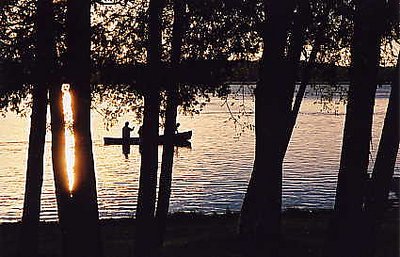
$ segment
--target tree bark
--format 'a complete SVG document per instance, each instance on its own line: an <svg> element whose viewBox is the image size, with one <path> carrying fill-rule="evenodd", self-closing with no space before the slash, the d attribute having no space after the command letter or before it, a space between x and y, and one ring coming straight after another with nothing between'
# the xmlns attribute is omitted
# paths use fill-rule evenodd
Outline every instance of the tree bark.
<svg viewBox="0 0 400 257"><path fill-rule="evenodd" d="M52 159L53 171L55 182L55 188L58 211L58 215L59 221L63 235L65 234L65 224L68 216L67 213L68 211L67 204L69 200L70 191L69 193L67 174L66 168L65 149L64 122L62 99L62 94L60 85L57 82L57 85L53 85L50 89L49 99L50 99L51 126L52 142Z"/></svg>
<svg viewBox="0 0 400 257"><path fill-rule="evenodd" d="M293 96L295 90L300 61L301 52L305 43L304 33L311 17L310 3L307 1L298 1L298 10L295 18L292 35L292 39L289 47L288 60L288 74L286 82L291 91L289 94ZM313 67L320 45L319 41L322 34L318 31L314 45L308 62L301 77L301 81L300 86L291 109L287 131L284 138L282 148L283 153L285 156L296 122L297 118L305 92L307 84L308 84L311 76L311 71Z"/></svg>
<svg viewBox="0 0 400 257"><path fill-rule="evenodd" d="M163 243L166 224L169 206L169 203L171 192L172 177L174 153L173 135L175 132L177 112L177 98L176 100L177 90L172 90L167 93L167 103L165 121L165 127L164 132L165 138L165 142L163 146L161 169L157 203L156 215L155 220L156 224L156 228L157 246L161 247Z"/></svg>
<svg viewBox="0 0 400 257"><path fill-rule="evenodd" d="M32 96L33 100L32 108L28 155L26 176L24 205L18 252L19 256L26 257L33 257L38 255L38 230L40 218L41 193L43 178L43 160L46 130L47 97L49 78L52 76L51 71L54 67L54 42L52 22L53 14L52 2L48 0L38 0L37 5L36 23L37 43L36 47L38 59L37 66L37 75L39 79L38 84L34 85Z"/></svg>
<svg viewBox="0 0 400 257"><path fill-rule="evenodd" d="M301 78L299 89L295 97L289 121L289 127L283 145L285 154L289 145L300 109L303 98L305 94L307 85L310 82L312 70L314 67L317 56L320 49L324 31L323 24L327 21L328 17L328 13L329 9L326 7L321 27L317 29L314 46L311 51L309 59L304 68ZM305 26L308 22L302 21L303 27L296 33L302 33L296 37L298 38L298 42L302 42L304 45L304 39L301 35L305 32ZM301 1L301 5L304 10L304 15L309 15L310 9L309 2ZM299 61L299 54L294 55L298 57L292 61ZM292 72L297 74L297 69ZM295 84L296 80L291 83ZM307 19L306 17L303 19Z"/></svg>
<svg viewBox="0 0 400 257"><path fill-rule="evenodd" d="M160 86L161 80L160 76L161 72L161 15L165 2L164 0L150 0L149 7L149 39L147 53L147 64L152 75L149 78L148 86L145 92L144 99L145 106L144 106L143 129L141 147L141 161L138 198L137 202L136 219L136 232L134 252L136 257L146 257L153 256L156 250L155 225L155 218L154 214L155 210L158 161L158 145L157 141L158 137L160 104Z"/></svg>
<svg viewBox="0 0 400 257"><path fill-rule="evenodd" d="M360 250L364 243L360 234L362 230L362 211L369 157L369 145L371 137L372 122L380 52L381 22L376 16L383 4L383 0L376 0L372 1L357 1L354 25L354 32L351 53L352 57L351 70L351 80L349 89L341 157L332 226L334 252L334 256L362 256Z"/></svg>
<svg viewBox="0 0 400 257"><path fill-rule="evenodd" d="M163 243L166 224L168 213L171 190L172 179L174 150L173 137L175 133L178 103L178 85L176 81L170 81L170 86L167 90L167 102L165 118L165 125L164 134L166 138L165 144L163 146L162 160L157 205L155 222L156 220L156 228L157 246L161 247ZM174 17L172 36L172 50L171 59L172 69L175 71L179 64L181 54L182 40L185 6L182 0L177 0L173 1Z"/></svg>
<svg viewBox="0 0 400 257"><path fill-rule="evenodd" d="M47 91L45 87L40 88L36 85L33 91L33 100L30 133L29 140L28 159L26 175L25 192L24 205L21 228L20 237L19 256L37 256L38 242L38 229L40 217L41 193L43 178L43 159L45 139L46 129L47 94Z"/></svg>
<svg viewBox="0 0 400 257"><path fill-rule="evenodd" d="M295 88L296 79L296 75L299 67L300 55L302 47L304 44L304 39L303 35L311 16L309 2L299 1L298 4L298 10L294 25L292 38L290 46L288 61L289 65L287 80L283 80L287 83L287 86L291 92L287 95L292 95ZM288 125L282 144L282 151L283 155L286 153L294 128L301 104L303 98L305 93L306 87L310 80L312 68L313 69L317 54L320 48L320 42L323 35L323 28L320 28L316 33L316 39L308 61L301 77L301 83L293 104L293 107L290 113ZM249 185L248 191L252 191L252 187L254 186L254 178L252 175ZM242 215L239 229L242 230L244 225L243 219L245 218ZM246 197L242 208L246 211L248 202Z"/></svg>
<svg viewBox="0 0 400 257"><path fill-rule="evenodd" d="M378 231L382 222L385 209L387 205L390 186L394 171L395 164L399 146L399 79L398 75L399 63L400 54L397 61L397 68L393 76L390 96L383 128L375 163L368 189L367 200L365 204L366 220L366 233L364 233L365 243L363 248L365 251L363 256L375 256L376 250L376 242Z"/></svg>
<svg viewBox="0 0 400 257"><path fill-rule="evenodd" d="M278 254L280 233L282 183L282 166L284 154L282 146L289 122L293 90L289 83L282 82L282 78L287 78L284 52L291 15L294 9L294 1L266 1L265 5L268 21L263 34L264 48L262 59L260 65L260 76L255 93L255 124L256 138L255 161L247 192L242 207L239 227L242 238L250 243L248 255L269 256L274 256ZM266 120L270 121L267 125Z"/></svg>
<svg viewBox="0 0 400 257"><path fill-rule="evenodd" d="M73 134L75 139L74 156L74 184L68 200L68 217L65 224L66 225L65 256L83 257L98 256L102 256L102 247L100 237L99 218L97 200L96 182L92 148L90 121L91 90L90 85L90 0L68 0L67 5L67 52L68 56L67 61L67 78L71 85L71 94L73 118Z"/></svg>

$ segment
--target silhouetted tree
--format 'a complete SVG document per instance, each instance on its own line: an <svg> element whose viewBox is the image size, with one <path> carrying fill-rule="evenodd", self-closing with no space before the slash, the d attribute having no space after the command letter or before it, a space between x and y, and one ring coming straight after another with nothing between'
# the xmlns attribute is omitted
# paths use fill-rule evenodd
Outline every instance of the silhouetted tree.
<svg viewBox="0 0 400 257"><path fill-rule="evenodd" d="M101 256L102 248L100 240L98 215L97 196L90 127L90 8L90 1L71 0L67 1L67 17L66 21L67 43L67 79L71 86L71 93L73 117L73 133L75 138L74 157L74 184L70 193L66 179L65 166L65 149L56 148L65 146L65 137L59 132L63 131L60 112L62 109L60 100L62 95L59 87L53 90L53 100L54 118L56 137L55 158L61 158L54 162L58 165L55 171L57 178L56 183L59 187L57 195L59 204L60 222L63 232L64 256Z"/></svg>
<svg viewBox="0 0 400 257"><path fill-rule="evenodd" d="M178 103L178 90L179 84L173 80L175 77L169 81L170 86L167 89L167 101L165 115L165 125L164 130L165 142L163 146L161 169L156 214L156 231L157 243L159 247L162 246L168 213L171 190L173 165L174 149L174 144L173 140L176 129L176 123ZM172 70L177 70L181 57L182 35L184 31L185 13L185 4L183 0L175 0L173 3L174 17L172 35L172 45L171 62Z"/></svg>
<svg viewBox="0 0 400 257"><path fill-rule="evenodd" d="M281 187L281 180L282 172L281 168L297 118L306 88L312 77L312 71L316 62L324 62L335 59L321 52L321 47L337 49L341 47L341 43L345 42L349 35L349 31L344 32L335 30L338 24L332 27L330 18L334 20L337 16L343 16L341 8L343 4L331 2L319 1L298 1L293 19L290 26L288 26L288 41L283 43L287 50L287 54L282 56L284 65L273 68L268 67L275 72L280 69L284 69L285 75L280 74L280 78L278 86L272 92L280 91L283 97L275 101L283 101L279 104L284 107L285 112L280 113L280 119L285 121L279 124L279 129L281 134L274 134L270 132L269 136L274 136L278 138L268 146L263 146L267 148L273 146L278 154L275 155L275 174L274 183L277 183L272 190L274 199L278 202L282 196L277 187ZM256 206L256 200L250 200L257 197L262 198L267 194L264 192L256 196L255 172L253 171L242 208L242 213L239 226L240 234L248 240L256 241L257 217L263 217L257 211L257 207L259 212L264 208L260 202ZM300 73L300 58L301 51L305 52L304 45L307 47L313 46L309 56ZM292 105L292 97L294 92L295 86L298 81L300 81L299 89ZM272 180L265 177L263 183L259 183L258 187L272 187L268 184L264 184L268 179L270 184ZM276 224L272 230L270 225L269 230L279 233L279 224ZM259 135L257 133L257 110L256 111L256 139ZM258 125L266 127L271 126L270 124L262 124L261 121ZM277 109L276 105L270 104L272 111ZM280 212L280 207L275 209L276 215ZM257 147L256 145L256 157L255 168L257 165ZM346 19L341 18L342 23L346 23ZM279 239L275 239L275 248ZM273 168L273 165L263 167ZM275 222L279 222L278 218L275 218ZM332 37L333 33L337 37ZM301 77L296 77L298 73ZM273 171L263 171L267 173ZM249 205L254 205L250 209ZM263 101L272 101L268 99ZM256 144L260 141L256 140Z"/></svg>
<svg viewBox="0 0 400 257"><path fill-rule="evenodd" d="M32 97L33 101L32 105L31 124L29 138L29 144L25 188L24 205L21 230L20 234L19 251L19 256L37 256L38 252L38 227L40 219L40 210L41 192L43 177L43 159L46 129L47 95L49 84L49 79L52 75L51 71L54 70L54 55L55 51L54 46L53 25L53 11L52 2L48 0L37 0L36 27L36 43L37 59L36 74L38 79L37 83L33 88Z"/></svg>
<svg viewBox="0 0 400 257"><path fill-rule="evenodd" d="M152 256L154 254L156 238L155 237L155 218L154 214L155 210L158 161L158 136L159 124L160 102L160 84L162 80L161 75L161 14L166 1L162 0L150 0L148 12L149 12L149 36L147 52L147 64L150 70L147 87L144 93L144 108L143 127L141 147L141 162L140 171L139 190L137 204L136 219L135 256L142 257Z"/></svg>
<svg viewBox="0 0 400 257"><path fill-rule="evenodd" d="M296 84L299 80L299 88L294 99L292 109L290 113L289 122L286 135L282 146L284 154L287 151L300 109L302 101L306 91L307 86L311 81L312 75L317 59L317 55L321 54L321 47L323 42L328 45L333 45L335 48L338 47L338 41L342 40L347 34L339 36L331 42L328 42L326 33L332 33L329 24L330 13L338 12L338 8L342 5L328 1L313 1L313 6L310 6L310 3L306 1L300 1L296 15L297 19L294 21L294 25L292 29L293 33L289 50L290 48L288 59L289 67L288 72L289 76L287 81L288 85L292 85L292 90L294 90ZM314 43L307 45L312 47L309 57L300 73L300 78L297 78L296 74L299 74L300 66L299 67L301 52L306 41L313 39ZM321 14L312 14L312 8L321 10ZM312 30L313 35L305 35L307 30Z"/></svg>
<svg viewBox="0 0 400 257"><path fill-rule="evenodd" d="M50 102L51 123L52 145L52 162L56 196L59 221L64 242L69 234L67 223L70 219L68 214L69 210L68 204L70 195L67 176L65 142L65 132L63 110L63 104L62 93L60 84L57 80L50 88L49 96ZM64 256L67 256L66 251L67 244L63 243L63 248Z"/></svg>
<svg viewBox="0 0 400 257"><path fill-rule="evenodd" d="M398 71L400 54L397 61L397 67L393 75L390 97L378 150L371 179L368 184L365 207L366 217L366 233L363 234L364 240L363 248L364 250L363 256L375 256L376 250L376 240L378 235L378 231L382 223L384 211L388 203L388 196L394 170L399 144L399 126L400 122L399 117L399 78Z"/></svg>
<svg viewBox="0 0 400 257"><path fill-rule="evenodd" d="M295 5L295 1L265 1L265 12L268 18L262 34L264 42L263 55L260 64L259 80L255 92L255 123L256 141L255 158L253 170L246 195L242 206L240 226L240 233L243 239L251 243L250 249L254 255L270 256L277 255L280 230L282 183L282 169L284 153L281 146L288 126L292 97L291 86L286 83L281 83L286 76L285 53L287 34ZM266 124L266 120L271 121Z"/></svg>
<svg viewBox="0 0 400 257"><path fill-rule="evenodd" d="M305 32L311 20L311 9L309 1L298 1L297 11L294 16L293 24L290 29L291 33L291 37L289 40L287 63L286 69L287 73L286 78L282 78L282 83L287 83L286 87L290 90L289 94L293 96L297 81L299 80L298 76L300 65L300 59L305 42ZM282 142L282 146L283 156L286 153L289 143L296 121L307 84L309 83L311 70L315 61L316 55L320 48L319 41L322 33L315 32L320 35L316 35L315 43L311 52L310 57L304 70L304 73L300 79L301 83L293 105L290 109L288 120L287 128L285 129L286 133Z"/></svg>
<svg viewBox="0 0 400 257"><path fill-rule="evenodd" d="M375 95L377 83L377 74L380 56L380 42L382 34L382 24L384 19L380 16L385 2L381 0L372 1L356 1L356 9L354 20L354 32L351 49L351 80L349 90L340 165L332 226L334 251L334 256L362 256L360 250L364 244L360 234L362 230L362 212L365 190L369 157L369 145L371 137L372 120Z"/></svg>

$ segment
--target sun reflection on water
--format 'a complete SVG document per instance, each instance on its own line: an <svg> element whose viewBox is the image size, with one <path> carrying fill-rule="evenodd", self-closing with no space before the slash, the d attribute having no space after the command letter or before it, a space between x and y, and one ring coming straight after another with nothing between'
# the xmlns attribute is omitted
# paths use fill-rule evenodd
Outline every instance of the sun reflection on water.
<svg viewBox="0 0 400 257"><path fill-rule="evenodd" d="M66 165L69 190L72 196L72 192L74 185L74 164L75 160L74 157L74 153L75 141L73 133L73 120L72 103L70 91L70 84L62 84L63 102L64 121L65 127L65 145Z"/></svg>

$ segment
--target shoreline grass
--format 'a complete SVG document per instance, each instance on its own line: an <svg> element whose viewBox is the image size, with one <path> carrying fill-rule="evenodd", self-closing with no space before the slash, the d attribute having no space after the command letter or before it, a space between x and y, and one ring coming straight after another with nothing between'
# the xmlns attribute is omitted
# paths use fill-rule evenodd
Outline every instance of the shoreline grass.
<svg viewBox="0 0 400 257"><path fill-rule="evenodd" d="M182 257L186 256L201 257L228 257L241 256L241 243L236 233L237 229L238 213L228 211L224 214L206 214L195 212L179 212L169 215L164 246L159 256L164 257ZM324 255L326 241L332 210L316 209L288 209L283 212L282 221L282 239L281 244L282 256L289 257L319 257ZM131 218L124 218L120 219L101 219L100 222L104 253L104 257L124 257L131 256L134 238L135 220ZM380 231L377 257L399 257L399 208L392 208L386 212L383 226ZM42 257L56 257L61 256L61 232L57 222L41 222L39 232L39 252ZM15 223L0 223L0 257L16 257L17 241L20 226L20 222Z"/></svg>

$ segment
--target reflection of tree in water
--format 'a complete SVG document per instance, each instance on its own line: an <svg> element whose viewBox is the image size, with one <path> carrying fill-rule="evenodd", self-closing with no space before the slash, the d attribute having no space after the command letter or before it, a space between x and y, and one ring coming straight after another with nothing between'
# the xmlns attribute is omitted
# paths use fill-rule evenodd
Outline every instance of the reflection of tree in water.
<svg viewBox="0 0 400 257"><path fill-rule="evenodd" d="M231 85L231 93L221 99L223 100L222 106L225 106L229 114L229 118L224 122L233 122L235 131L236 133L235 137L239 138L246 130L251 130L251 131L255 129L253 118L254 112L254 94L255 84L244 84L246 83L238 85Z"/></svg>
<svg viewBox="0 0 400 257"><path fill-rule="evenodd" d="M345 105L347 100L348 87L341 85L333 84L335 85L312 85L310 95L317 98L313 103L320 106L320 112L339 114L339 109L340 105Z"/></svg>

